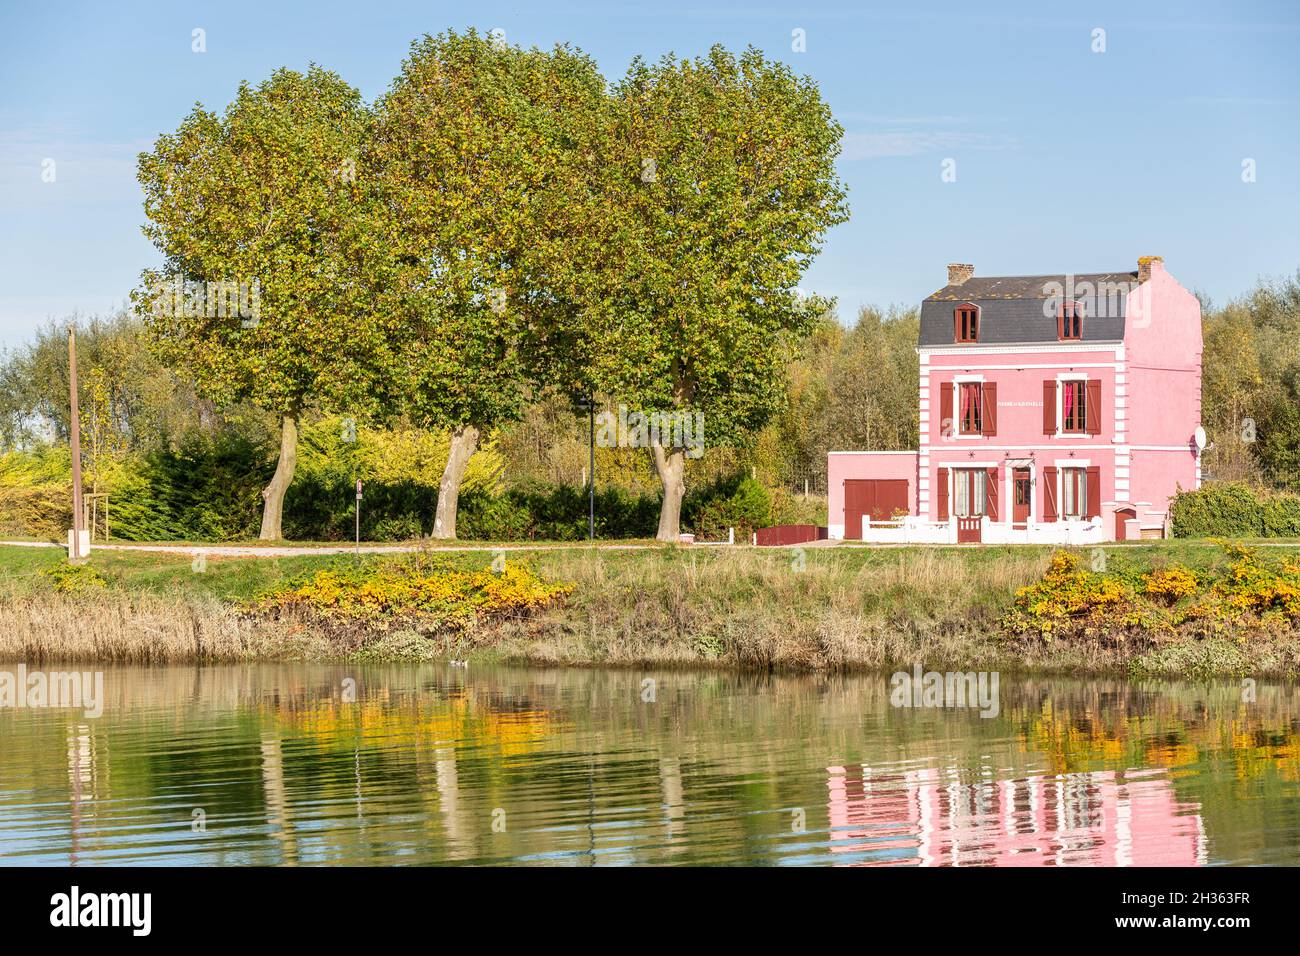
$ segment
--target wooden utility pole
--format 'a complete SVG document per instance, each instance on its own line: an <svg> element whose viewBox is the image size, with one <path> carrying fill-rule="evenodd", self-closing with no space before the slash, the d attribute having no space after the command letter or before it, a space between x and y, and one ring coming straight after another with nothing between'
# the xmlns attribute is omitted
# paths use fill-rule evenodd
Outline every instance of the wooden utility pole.
<svg viewBox="0 0 1300 956"><path fill-rule="evenodd" d="M84 525L79 412L75 330L69 327L69 355L71 416L70 427L71 459L73 490L73 533L69 556L70 562L78 562L88 557L81 553L81 537Z"/></svg>

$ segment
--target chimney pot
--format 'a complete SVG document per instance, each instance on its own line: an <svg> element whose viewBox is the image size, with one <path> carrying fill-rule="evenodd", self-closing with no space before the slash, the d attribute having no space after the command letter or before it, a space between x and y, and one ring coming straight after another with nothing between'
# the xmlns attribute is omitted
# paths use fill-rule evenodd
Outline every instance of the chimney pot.
<svg viewBox="0 0 1300 956"><path fill-rule="evenodd" d="M974 275L974 266L970 264L952 263L947 266L948 272L948 285L961 285Z"/></svg>
<svg viewBox="0 0 1300 956"><path fill-rule="evenodd" d="M1138 278L1139 284L1145 283L1150 279L1153 263L1159 262L1163 268L1163 256L1141 256L1138 261Z"/></svg>

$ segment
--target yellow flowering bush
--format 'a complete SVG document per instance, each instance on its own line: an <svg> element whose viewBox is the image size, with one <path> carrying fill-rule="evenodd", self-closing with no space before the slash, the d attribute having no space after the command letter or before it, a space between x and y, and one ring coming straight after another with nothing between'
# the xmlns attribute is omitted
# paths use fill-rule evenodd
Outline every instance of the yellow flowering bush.
<svg viewBox="0 0 1300 956"><path fill-rule="evenodd" d="M1094 627L1132 620L1136 623L1139 614L1132 588L1117 577L1091 572L1080 567L1077 556L1064 551L1054 553L1042 580L1018 590L1012 607L1004 619L1004 626L1014 634L1037 633L1046 638L1056 635L1063 636Z"/></svg>
<svg viewBox="0 0 1300 956"><path fill-rule="evenodd" d="M1018 590L1013 604L1002 620L1004 629L1014 635L1036 634L1048 640L1054 637L1092 637L1122 642L1135 635L1151 639L1158 633L1192 629L1198 632L1220 633L1230 627L1239 632L1300 625L1300 559L1288 557L1280 561L1265 560L1256 550L1233 544L1224 544L1229 559L1226 568L1198 573L1177 564L1140 574L1123 564L1109 571L1093 572L1081 568L1077 557L1061 550L1054 554L1041 580Z"/></svg>
<svg viewBox="0 0 1300 956"><path fill-rule="evenodd" d="M1240 624L1246 618L1256 617L1268 621L1278 620L1293 621L1300 619L1300 562L1290 558L1277 565L1264 561L1256 550L1238 545L1225 545L1231 559L1228 574L1214 586L1213 596L1223 609L1222 616Z"/></svg>
<svg viewBox="0 0 1300 956"><path fill-rule="evenodd" d="M1185 567L1175 565L1168 568L1154 571L1146 577L1144 593L1156 599L1162 600L1170 605L1176 604L1180 599L1194 595L1198 590L1198 583L1195 574Z"/></svg>
<svg viewBox="0 0 1300 956"><path fill-rule="evenodd" d="M504 563L501 569L460 570L441 560L420 557L409 560L390 560L371 566L350 567L343 565L319 571L288 583L257 602L257 610L274 613L298 612L327 621L382 630L400 626L424 631L459 630L482 619L521 616L550 604L572 590L574 585L544 583L526 564Z"/></svg>

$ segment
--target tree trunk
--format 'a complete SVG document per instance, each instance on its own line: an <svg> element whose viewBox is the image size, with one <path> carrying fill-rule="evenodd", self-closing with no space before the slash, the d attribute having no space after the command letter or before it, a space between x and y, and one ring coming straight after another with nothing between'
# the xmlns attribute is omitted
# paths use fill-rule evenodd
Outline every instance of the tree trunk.
<svg viewBox="0 0 1300 956"><path fill-rule="evenodd" d="M293 478L296 467L296 451L298 431L297 413L288 413L282 417L281 445L277 466L270 482L263 491L264 506L260 540L279 540L283 538L282 521L284 498Z"/></svg>
<svg viewBox="0 0 1300 956"><path fill-rule="evenodd" d="M436 539L455 539L458 499L461 483L468 463L475 451L480 433L473 425L463 425L454 430L451 437L448 459L440 482L434 527L432 537Z"/></svg>
<svg viewBox="0 0 1300 956"><path fill-rule="evenodd" d="M684 474L685 450L681 448L667 449L655 443L651 448L654 464L663 488L663 498L657 536L657 541L671 543L679 540L681 507L684 494Z"/></svg>

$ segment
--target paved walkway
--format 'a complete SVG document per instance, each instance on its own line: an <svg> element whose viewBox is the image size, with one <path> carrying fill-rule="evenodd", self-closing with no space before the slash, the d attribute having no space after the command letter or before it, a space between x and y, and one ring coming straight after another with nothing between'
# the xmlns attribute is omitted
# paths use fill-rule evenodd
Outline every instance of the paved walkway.
<svg viewBox="0 0 1300 956"><path fill-rule="evenodd" d="M93 544L92 551L148 552L221 557L255 557L270 558L319 555L352 554L395 554L420 552L505 552L563 550L620 551L654 550L664 547L658 544L642 543L593 545L581 543L516 544L492 545L485 544L437 545L426 548L415 544L363 544L358 548L354 545L289 546L137 544ZM987 546L979 543L964 544L868 543L825 539L796 545L765 546L769 551L793 548L892 549L977 548ZM66 545L52 542L0 541L0 546L66 549ZM1079 545L1074 547L1116 549L1138 546L1145 542L1111 543L1096 545ZM1294 541L1253 542L1250 546L1300 548L1300 542ZM698 542L681 547L702 548L728 547L726 542ZM990 547L1043 547L1035 545L986 545ZM737 547L752 547L746 543Z"/></svg>
<svg viewBox="0 0 1300 956"><path fill-rule="evenodd" d="M291 546L226 545L108 544L94 543L91 548L92 553L98 551L146 552L223 557L281 557L344 554L391 554L420 552L423 547L413 544L363 544L358 547L353 545ZM438 545L422 549L431 552L478 552L564 550L644 550L662 547L654 544L602 544L594 547L585 543L579 544L557 544L535 545L516 544L498 545ZM66 549L66 545L52 542L0 541L3 546Z"/></svg>

